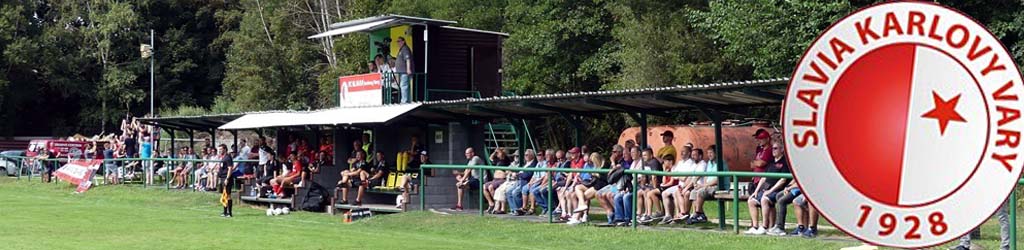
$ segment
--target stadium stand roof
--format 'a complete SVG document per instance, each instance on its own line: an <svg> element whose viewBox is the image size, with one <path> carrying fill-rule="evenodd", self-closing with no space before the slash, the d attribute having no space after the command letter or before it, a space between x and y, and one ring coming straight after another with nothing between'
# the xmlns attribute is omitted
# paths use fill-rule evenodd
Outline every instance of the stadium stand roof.
<svg viewBox="0 0 1024 250"><path fill-rule="evenodd" d="M458 23L454 21L442 20L407 16L390 14L353 20L331 24L330 26L331 30L307 37L309 39L313 39L341 35L359 32L367 32L400 25L417 24L431 25L449 29L454 29L472 32L492 34L508 37L507 33L496 32L449 26Z"/></svg>
<svg viewBox="0 0 1024 250"><path fill-rule="evenodd" d="M400 121L447 121L477 119L526 118L560 115L581 115L588 116L612 112L646 113L651 114L692 110L714 110L720 112L745 115L748 107L780 105L786 94L789 78L773 79L645 88L520 96L508 96L485 98L470 98L454 100L431 101L422 103L324 109L315 111L274 111L237 114L153 118L139 119L145 123L176 128L203 130L215 128L233 130L271 127L372 124Z"/></svg>

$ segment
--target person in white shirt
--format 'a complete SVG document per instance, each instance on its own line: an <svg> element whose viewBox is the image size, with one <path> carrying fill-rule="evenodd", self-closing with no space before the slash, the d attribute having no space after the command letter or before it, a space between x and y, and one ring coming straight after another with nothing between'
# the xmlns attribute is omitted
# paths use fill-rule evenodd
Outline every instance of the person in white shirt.
<svg viewBox="0 0 1024 250"><path fill-rule="evenodd" d="M678 193L681 189L688 179L688 177L670 177L675 180L675 185L672 185L661 192L663 208L666 215L659 224L674 224L683 221L680 206L680 200L676 198ZM689 172L693 170L695 164L691 158L692 144L688 143L680 150L680 159L670 172Z"/></svg>
<svg viewBox="0 0 1024 250"><path fill-rule="evenodd" d="M692 200L697 197L692 197L691 192L697 187L701 187L706 179L702 176L688 176L684 182L680 184L680 189L676 194L677 207L681 215L679 218L680 221L687 221L690 215L690 209L692 204ZM695 162L689 170L691 172L705 172L707 164L703 159L703 150L698 148L691 151L690 157Z"/></svg>
<svg viewBox="0 0 1024 250"><path fill-rule="evenodd" d="M687 225L708 222L707 218L703 210L704 201L713 197L718 185L718 176L705 176L700 184L696 185L690 193L690 198L694 200L693 208L694 212L689 217L686 222ZM716 161L715 144L707 147L706 156L707 160L704 172L718 172L719 168Z"/></svg>

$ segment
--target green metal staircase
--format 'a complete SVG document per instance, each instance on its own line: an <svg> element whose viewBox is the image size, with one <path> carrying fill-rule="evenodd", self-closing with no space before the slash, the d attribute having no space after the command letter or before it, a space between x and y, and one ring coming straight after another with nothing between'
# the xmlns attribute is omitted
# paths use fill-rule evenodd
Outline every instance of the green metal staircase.
<svg viewBox="0 0 1024 250"><path fill-rule="evenodd" d="M527 122L524 120L513 121L501 123L488 123L485 133L485 152L488 156L499 147L504 148L509 155L514 152L522 145L524 149L532 149L537 150L535 142L530 134Z"/></svg>

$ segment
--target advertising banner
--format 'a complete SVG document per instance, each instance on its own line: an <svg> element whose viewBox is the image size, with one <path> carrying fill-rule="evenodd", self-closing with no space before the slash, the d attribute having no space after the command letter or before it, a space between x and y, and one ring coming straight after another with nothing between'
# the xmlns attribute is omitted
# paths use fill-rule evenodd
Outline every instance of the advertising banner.
<svg viewBox="0 0 1024 250"><path fill-rule="evenodd" d="M380 73L365 74L339 77L339 88L340 92L339 99L339 103L341 107L367 106L381 105L383 103L381 77Z"/></svg>
<svg viewBox="0 0 1024 250"><path fill-rule="evenodd" d="M60 168L55 172L55 176L60 179L78 186L76 190L79 193L87 191L91 186L91 178L102 162L101 160L72 160Z"/></svg>

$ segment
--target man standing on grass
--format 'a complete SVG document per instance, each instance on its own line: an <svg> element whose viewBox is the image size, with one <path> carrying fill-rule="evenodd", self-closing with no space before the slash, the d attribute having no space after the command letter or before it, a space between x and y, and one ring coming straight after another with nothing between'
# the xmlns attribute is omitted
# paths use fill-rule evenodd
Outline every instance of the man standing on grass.
<svg viewBox="0 0 1024 250"><path fill-rule="evenodd" d="M218 155L221 165L218 171L218 176L222 181L220 190L219 190L222 195L223 212L220 216L229 218L232 217L233 203L231 196L232 188L234 184L234 178L233 174L235 170L232 158L227 152L227 146L221 143L218 147Z"/></svg>

